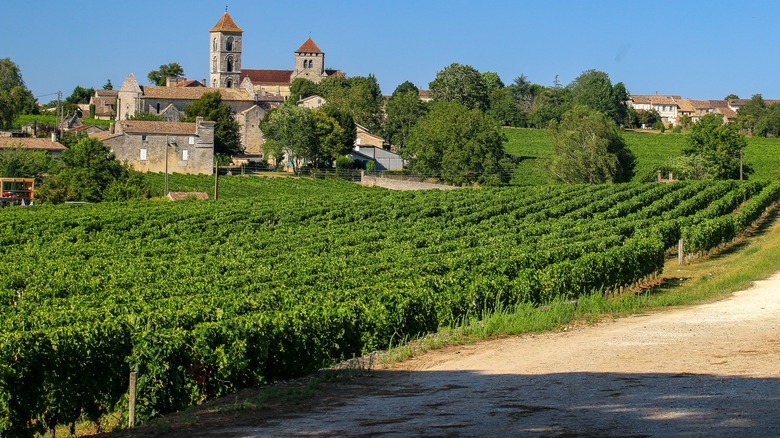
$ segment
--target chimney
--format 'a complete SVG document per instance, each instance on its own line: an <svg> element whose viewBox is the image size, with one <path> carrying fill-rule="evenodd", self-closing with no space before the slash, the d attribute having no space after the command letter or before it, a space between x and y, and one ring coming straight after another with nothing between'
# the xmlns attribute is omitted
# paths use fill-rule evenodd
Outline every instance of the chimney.
<svg viewBox="0 0 780 438"><path fill-rule="evenodd" d="M202 125L202 123L204 120L202 116L197 116L196 119L196 125L198 126Z"/></svg>

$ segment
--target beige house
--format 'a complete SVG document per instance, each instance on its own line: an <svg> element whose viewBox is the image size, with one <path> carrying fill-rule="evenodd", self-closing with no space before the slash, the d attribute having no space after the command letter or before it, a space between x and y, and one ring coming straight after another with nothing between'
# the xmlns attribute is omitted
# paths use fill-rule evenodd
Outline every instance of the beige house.
<svg viewBox="0 0 780 438"><path fill-rule="evenodd" d="M67 149L67 148L56 140L54 135L50 138L11 137L0 137L0 150L8 150L13 149L39 151L44 151L54 156L58 156Z"/></svg>
<svg viewBox="0 0 780 438"><path fill-rule="evenodd" d="M679 107L677 101L682 98L679 96L645 95L631 95L628 104L639 112L640 110L649 111L654 110L658 112L663 123L672 125L676 124L679 116L678 111Z"/></svg>
<svg viewBox="0 0 780 438"><path fill-rule="evenodd" d="M383 148L388 145L387 141L383 138L377 135L372 133L365 127L359 124L356 124L356 133L355 146L374 146L379 148Z"/></svg>
<svg viewBox="0 0 780 438"><path fill-rule="evenodd" d="M322 96L314 95L298 100L297 105L308 108L314 110L319 108L326 104L326 100Z"/></svg>
<svg viewBox="0 0 780 438"><path fill-rule="evenodd" d="M128 163L135 170L143 172L163 172L193 174L213 174L214 158L214 122L206 121L198 117L196 123L137 121L120 121L116 126L116 133L106 132L93 136L102 141L115 155L117 160Z"/></svg>
<svg viewBox="0 0 780 438"><path fill-rule="evenodd" d="M90 99L90 105L94 105L95 117L96 119L109 120L116 116L116 103L119 90L95 90L95 94Z"/></svg>

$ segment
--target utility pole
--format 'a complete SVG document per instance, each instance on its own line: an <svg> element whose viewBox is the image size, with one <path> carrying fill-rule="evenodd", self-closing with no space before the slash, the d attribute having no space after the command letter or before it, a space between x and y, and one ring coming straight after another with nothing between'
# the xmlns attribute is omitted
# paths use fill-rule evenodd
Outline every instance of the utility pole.
<svg viewBox="0 0 780 438"><path fill-rule="evenodd" d="M61 125L62 111L61 102L62 92L58 90L57 95L57 103L56 120L55 133L59 128L59 137L58 141L62 141L63 134Z"/></svg>

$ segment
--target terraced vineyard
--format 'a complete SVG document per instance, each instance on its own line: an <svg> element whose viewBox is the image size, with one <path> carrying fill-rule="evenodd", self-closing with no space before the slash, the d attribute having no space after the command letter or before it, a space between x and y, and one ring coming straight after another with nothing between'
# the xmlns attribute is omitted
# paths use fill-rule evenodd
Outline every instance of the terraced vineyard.
<svg viewBox="0 0 780 438"><path fill-rule="evenodd" d="M780 183L710 182L484 189L448 191L398 192L363 188L347 182L223 177L220 201L153 202L4 209L0 213L0 434L14 435L73 421L83 415L92 420L127 403L127 373L138 370L139 418L149 418L245 387L297 376L325 365L457 323L468 316L523 302L540 303L614 289L662 270L665 251L683 235L691 252L729 241L780 198ZM210 178L182 177L171 179L172 190L209 188Z"/></svg>

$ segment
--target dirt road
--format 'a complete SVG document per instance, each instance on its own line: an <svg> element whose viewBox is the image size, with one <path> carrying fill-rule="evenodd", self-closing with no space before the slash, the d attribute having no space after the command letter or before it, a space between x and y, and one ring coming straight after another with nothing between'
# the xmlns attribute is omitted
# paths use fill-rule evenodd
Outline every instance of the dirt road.
<svg viewBox="0 0 780 438"><path fill-rule="evenodd" d="M343 396L326 397L323 401L277 417L260 417L249 426L193 431L190 436L227 437L288 436L508 436L557 437L780 436L780 273L720 302L610 321L566 332L507 338L431 352L346 387Z"/></svg>

